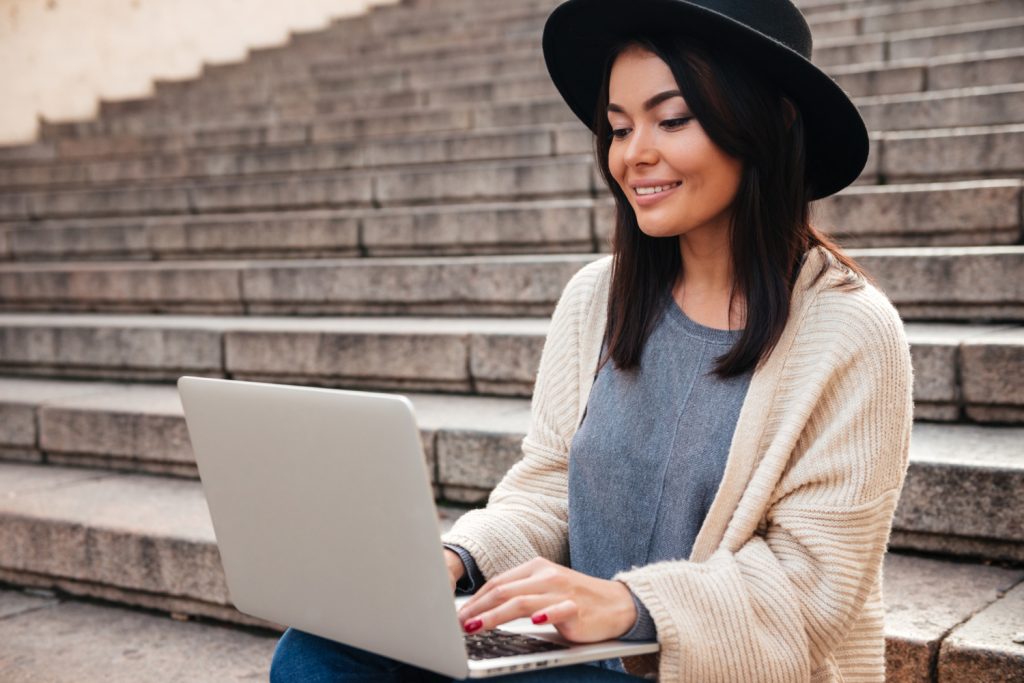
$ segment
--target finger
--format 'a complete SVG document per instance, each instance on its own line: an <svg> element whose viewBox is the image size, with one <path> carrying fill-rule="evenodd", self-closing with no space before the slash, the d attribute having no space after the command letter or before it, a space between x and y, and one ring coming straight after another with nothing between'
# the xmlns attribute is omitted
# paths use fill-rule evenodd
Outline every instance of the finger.
<svg viewBox="0 0 1024 683"><path fill-rule="evenodd" d="M465 622L463 628L468 633L475 633L495 628L512 620L528 616L542 607L551 603L551 597L546 595L538 595L531 594L517 596L506 601L494 608L484 612Z"/></svg>
<svg viewBox="0 0 1024 683"><path fill-rule="evenodd" d="M548 562L540 558L536 558L495 576L487 581L463 606L460 614L468 609L474 609L476 605L493 591L507 584L527 577L532 575L542 568L548 566Z"/></svg>
<svg viewBox="0 0 1024 683"><path fill-rule="evenodd" d="M531 619L534 624L547 624L558 625L568 621L577 619L579 612L577 604L572 600L566 600L544 607L531 614Z"/></svg>
<svg viewBox="0 0 1024 683"><path fill-rule="evenodd" d="M530 575L525 578L498 586L482 596L474 596L474 599L463 604L458 612L459 622L464 622L498 606L508 600L522 595L535 594L542 594L547 592L546 582L541 577Z"/></svg>

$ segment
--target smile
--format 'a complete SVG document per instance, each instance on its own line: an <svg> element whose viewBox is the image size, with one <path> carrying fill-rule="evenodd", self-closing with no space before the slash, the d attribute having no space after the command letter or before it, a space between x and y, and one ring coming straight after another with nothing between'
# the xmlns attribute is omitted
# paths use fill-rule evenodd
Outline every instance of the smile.
<svg viewBox="0 0 1024 683"><path fill-rule="evenodd" d="M659 193L666 193L671 189L675 188L682 184L682 182L676 182L666 185L658 185L655 187L635 187L637 195L643 197L647 195L656 195Z"/></svg>
<svg viewBox="0 0 1024 683"><path fill-rule="evenodd" d="M643 188L642 194L639 189L635 189L636 201L639 206L647 206L656 202L670 194L676 189L682 185L680 181L675 184L666 186L661 186L654 188Z"/></svg>

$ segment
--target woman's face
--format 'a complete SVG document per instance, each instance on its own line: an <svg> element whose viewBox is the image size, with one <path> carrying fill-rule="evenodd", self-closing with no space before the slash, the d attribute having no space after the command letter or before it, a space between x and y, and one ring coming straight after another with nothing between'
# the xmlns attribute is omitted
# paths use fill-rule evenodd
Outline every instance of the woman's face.
<svg viewBox="0 0 1024 683"><path fill-rule="evenodd" d="M693 116L681 94L664 98L656 96L667 91L678 93L678 86L667 64L656 55L635 45L622 52L613 64L610 76L608 117L612 131L608 162L610 171L634 209L641 230L651 237L664 237L723 230L727 235L732 202L737 193L742 170L742 162L726 154L713 143ZM651 195L639 194L635 185L662 181L679 185L665 192ZM646 111L644 105L654 97L657 103Z"/></svg>

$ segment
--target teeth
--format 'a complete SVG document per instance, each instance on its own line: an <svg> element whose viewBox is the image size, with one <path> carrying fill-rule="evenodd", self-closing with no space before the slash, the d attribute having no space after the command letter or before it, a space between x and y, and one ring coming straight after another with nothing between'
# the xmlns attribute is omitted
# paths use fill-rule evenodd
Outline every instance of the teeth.
<svg viewBox="0 0 1024 683"><path fill-rule="evenodd" d="M678 182L671 185L660 186L654 187L645 188L641 187L636 188L637 194L642 195L648 195L653 194L667 190L678 186L682 182Z"/></svg>

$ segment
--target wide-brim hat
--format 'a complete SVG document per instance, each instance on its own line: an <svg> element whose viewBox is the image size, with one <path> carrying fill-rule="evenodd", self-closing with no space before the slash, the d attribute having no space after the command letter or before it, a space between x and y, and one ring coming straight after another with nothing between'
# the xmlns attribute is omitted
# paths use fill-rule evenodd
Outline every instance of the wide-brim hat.
<svg viewBox="0 0 1024 683"><path fill-rule="evenodd" d="M861 173L868 158L869 138L863 118L845 91L829 76L811 62L812 36L804 16L789 0L568 0L554 9L546 21L542 40L544 57L551 79L573 112L593 131L597 132L594 117L608 52L624 38L680 32L709 38L717 48L729 50L749 60L752 67L775 82L782 92L799 107L804 123L807 154L806 175L811 184L813 200L834 194L852 183Z"/></svg>

